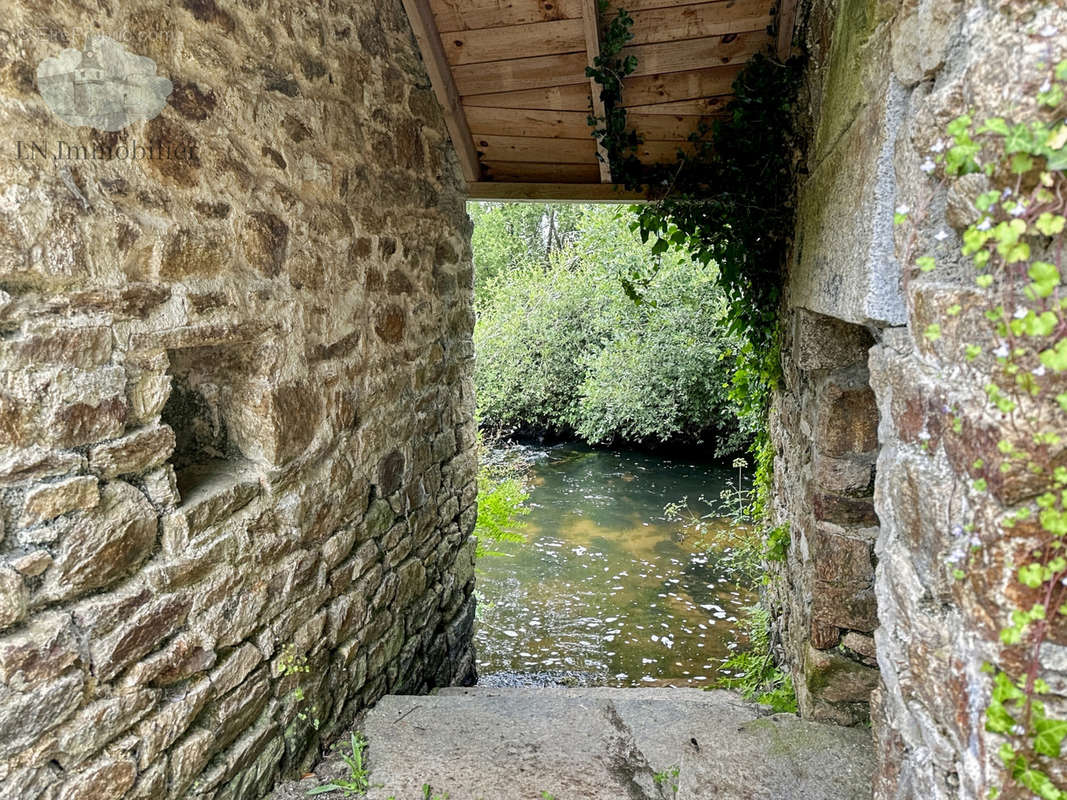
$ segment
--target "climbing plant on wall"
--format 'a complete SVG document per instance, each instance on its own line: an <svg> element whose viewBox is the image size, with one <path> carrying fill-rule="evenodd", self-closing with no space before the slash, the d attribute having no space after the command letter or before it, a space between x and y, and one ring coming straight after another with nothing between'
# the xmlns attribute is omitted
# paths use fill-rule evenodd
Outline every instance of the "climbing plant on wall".
<svg viewBox="0 0 1067 800"><path fill-rule="evenodd" d="M1002 596L1009 602L1000 636L1003 654L985 669L993 676L985 727L1002 738L998 754L1004 765L1006 782L1045 800L1067 800L1061 762L1067 725L1063 702L1043 678L1045 643L1067 636L1067 381L1067 294L1062 279L1067 211L1067 61L1051 66L1032 107L1012 110L1017 120L997 116L979 121L967 113L952 121L922 167L934 180L930 198L945 184L966 200L972 220L962 234L962 262L974 271L975 306L956 304L946 308L944 318L929 323L921 333L930 349L958 339L966 358L966 378L973 385L982 387L999 439L969 465L971 509L989 508L984 499L992 491L1006 507L994 516L976 511L953 528L958 542L945 567L960 584L986 580L989 572L1005 561L1012 577ZM920 252L917 224L907 238L906 262L918 273L957 266L959 258ZM925 215L925 209L899 209L898 222ZM960 434L963 422L957 415L950 424ZM1002 487L1018 487L1007 501ZM948 232L939 232L933 239L948 239Z"/></svg>
<svg viewBox="0 0 1067 800"><path fill-rule="evenodd" d="M765 431L770 392L779 377L778 316L786 254L793 230L795 171L800 152L795 103L804 64L799 56L783 64L763 55L752 59L736 80L726 118L698 129L672 165L643 165L637 155L642 140L628 124L623 101L626 77L636 70L637 60L624 52L634 20L621 8L605 27L600 56L586 72L599 84L606 116L590 118L593 134L605 148L614 181L630 189L649 188L656 201L638 207L634 229L645 242L653 241L653 253L679 247L704 264L715 261L728 302L727 325L744 342L735 357L731 393L742 413L742 425L757 437L756 454L762 492L758 492L756 505L761 507L769 485L771 452ZM655 274L654 261L621 278L628 294L638 303Z"/></svg>

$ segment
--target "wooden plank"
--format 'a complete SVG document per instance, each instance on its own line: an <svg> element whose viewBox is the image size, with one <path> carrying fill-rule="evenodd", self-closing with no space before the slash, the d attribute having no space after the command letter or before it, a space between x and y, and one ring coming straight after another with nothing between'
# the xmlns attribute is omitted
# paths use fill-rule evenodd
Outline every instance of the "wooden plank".
<svg viewBox="0 0 1067 800"><path fill-rule="evenodd" d="M476 137L481 134L533 137L582 138L591 137L592 129L588 122L589 112L489 108L477 107L466 107L465 110L471 131Z"/></svg>
<svg viewBox="0 0 1067 800"><path fill-rule="evenodd" d="M797 0L781 0L781 6L779 11L777 44L776 49L778 60L785 62L791 53L797 7Z"/></svg>
<svg viewBox="0 0 1067 800"><path fill-rule="evenodd" d="M647 76L712 66L742 64L755 54L764 49L773 41L765 31L754 32L665 43L633 46L623 49L623 56L632 55L637 57L637 67L631 77Z"/></svg>
<svg viewBox="0 0 1067 800"><path fill-rule="evenodd" d="M581 0L429 0L440 32L448 32L534 23L566 19L581 19Z"/></svg>
<svg viewBox="0 0 1067 800"><path fill-rule="evenodd" d="M771 42L770 36L763 31L687 40L683 42L641 45L624 49L624 55L632 54L638 58L637 70L624 83L624 97L631 103L636 78L654 76L663 83L673 81L664 73L687 72L722 66L741 65ZM585 54L575 53L493 62L489 64L467 64L453 67L453 74L459 93L463 96L488 93L517 91L580 83L585 81ZM690 97L672 97L667 99L693 99ZM706 93L721 94L721 90Z"/></svg>
<svg viewBox="0 0 1067 800"><path fill-rule="evenodd" d="M591 109L590 88L587 82L576 84L518 91L473 95L463 98L464 107L476 107L511 109L532 109L587 112Z"/></svg>
<svg viewBox="0 0 1067 800"><path fill-rule="evenodd" d="M690 135L698 132L701 122L705 123L710 129L714 118L707 117L660 114L650 114L628 113L627 123L646 141L665 140L687 140Z"/></svg>
<svg viewBox="0 0 1067 800"><path fill-rule="evenodd" d="M569 164L525 162L488 161L483 163L486 179L501 182L538 182L561 183L595 183L601 179L597 164Z"/></svg>
<svg viewBox="0 0 1067 800"><path fill-rule="evenodd" d="M452 73L458 90L461 96L498 92L526 90L586 82L586 54L578 53L493 62L489 65L479 64L453 66Z"/></svg>
<svg viewBox="0 0 1067 800"><path fill-rule="evenodd" d="M564 20L486 29L446 33L441 34L442 43L448 62L453 65L470 64L584 51L586 44L583 28L583 20Z"/></svg>
<svg viewBox="0 0 1067 800"><path fill-rule="evenodd" d="M775 0L738 0L732 3L705 3L633 12L632 45L677 41L723 35L766 30L774 21L773 15Z"/></svg>
<svg viewBox="0 0 1067 800"><path fill-rule="evenodd" d="M480 168L477 155L471 141L471 135L460 104L459 94L443 52L428 0L402 0L421 52L436 96L443 109L447 129L457 153L463 175L469 183L480 178Z"/></svg>
<svg viewBox="0 0 1067 800"><path fill-rule="evenodd" d="M583 20L588 67L594 67L596 59L600 57L600 36L598 10L598 0L583 0ZM601 87L591 76L589 79L592 110L594 116L599 120L606 120L606 107L602 97ZM612 178L610 161L608 151L601 141L596 139L596 152L602 183L612 183Z"/></svg>
<svg viewBox="0 0 1067 800"><path fill-rule="evenodd" d="M646 164L671 164L676 162L679 150L689 153L693 152L693 145L686 141L648 141L643 143L637 148L636 155L639 161Z"/></svg>
<svg viewBox="0 0 1067 800"><path fill-rule="evenodd" d="M523 183L489 182L482 181L468 185L468 198L474 200L524 202L563 202L636 203L647 202L649 198L645 192L625 190L622 186L614 184L593 183L589 184L559 183Z"/></svg>
<svg viewBox="0 0 1067 800"><path fill-rule="evenodd" d="M649 105L625 106L630 115L654 115L659 114L684 116L717 117L726 116L725 109L733 95L721 95L715 97Z"/></svg>
<svg viewBox="0 0 1067 800"><path fill-rule="evenodd" d="M596 141L591 137L576 139L563 139L540 137L521 137L494 135L483 135L474 137L474 145L484 161L520 161L550 163L563 163L596 164Z"/></svg>
<svg viewBox="0 0 1067 800"><path fill-rule="evenodd" d="M739 0L609 0L608 10L604 16L605 20L615 16L620 8L624 8L632 15L638 12L651 10L675 8L694 5L705 5L717 7L721 9L720 13L728 15L730 7L736 4Z"/></svg>
<svg viewBox="0 0 1067 800"><path fill-rule="evenodd" d="M744 65L731 65L704 69L675 72L667 74L627 78L623 86L623 101L626 106L645 105L695 99L730 94L733 83Z"/></svg>

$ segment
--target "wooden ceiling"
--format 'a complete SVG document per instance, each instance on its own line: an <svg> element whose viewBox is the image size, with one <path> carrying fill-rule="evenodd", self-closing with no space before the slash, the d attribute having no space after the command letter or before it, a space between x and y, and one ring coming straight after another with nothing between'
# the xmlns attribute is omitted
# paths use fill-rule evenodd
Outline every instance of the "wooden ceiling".
<svg viewBox="0 0 1067 800"><path fill-rule="evenodd" d="M670 163L700 124L721 115L731 96L731 85L747 60L760 51L786 57L790 48L796 0L614 0L606 13L597 13L597 0L403 0L474 199L635 200L614 185L606 160L598 157L598 146L587 120L592 110L602 115L599 87L584 74L599 52L600 34L621 5L633 16L632 39L623 53L637 56L637 71L624 80L623 99L629 122L644 139L637 156L646 163Z"/></svg>

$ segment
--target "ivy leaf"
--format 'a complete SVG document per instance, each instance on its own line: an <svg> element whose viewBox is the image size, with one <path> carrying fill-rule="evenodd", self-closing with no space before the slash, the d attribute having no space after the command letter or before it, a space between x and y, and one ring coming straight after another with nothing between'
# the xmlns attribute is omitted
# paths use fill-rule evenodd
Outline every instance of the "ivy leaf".
<svg viewBox="0 0 1067 800"><path fill-rule="evenodd" d="M1032 152L1033 141L1032 132L1029 126L1023 123L1019 123L1012 127L1005 138L1005 151L1009 154L1024 152Z"/></svg>
<svg viewBox="0 0 1067 800"><path fill-rule="evenodd" d="M1059 171L1067 169L1067 148L1056 150L1046 156L1046 167L1050 170L1055 171Z"/></svg>
<svg viewBox="0 0 1067 800"><path fill-rule="evenodd" d="M1017 153L1012 157L1011 164L1011 170L1018 174L1023 174L1030 171L1034 168L1034 160L1030 155L1023 153Z"/></svg>
<svg viewBox="0 0 1067 800"><path fill-rule="evenodd" d="M1042 261L1034 261L1028 269L1028 275L1033 282L1026 289L1026 295L1032 299L1049 297L1061 283L1061 276L1055 265Z"/></svg>
<svg viewBox="0 0 1067 800"><path fill-rule="evenodd" d="M980 133L990 132L1004 136L1008 136L1010 128L1003 118L998 117L994 117L986 120L977 132Z"/></svg>
<svg viewBox="0 0 1067 800"><path fill-rule="evenodd" d="M916 259L916 264L922 272L929 272L936 268L936 262L934 258L930 256L924 256Z"/></svg>
<svg viewBox="0 0 1067 800"><path fill-rule="evenodd" d="M1049 212L1043 212L1034 223L1034 225L1040 233L1046 236L1053 236L1062 232L1067 221L1062 215L1054 215Z"/></svg>
<svg viewBox="0 0 1067 800"><path fill-rule="evenodd" d="M1067 125L1062 124L1051 132L1046 140L1046 145L1052 150L1061 150L1067 142Z"/></svg>
<svg viewBox="0 0 1067 800"><path fill-rule="evenodd" d="M1042 364L1048 368L1056 372L1061 372L1067 370L1067 339L1061 339L1054 347L1043 351L1039 354L1039 358Z"/></svg>

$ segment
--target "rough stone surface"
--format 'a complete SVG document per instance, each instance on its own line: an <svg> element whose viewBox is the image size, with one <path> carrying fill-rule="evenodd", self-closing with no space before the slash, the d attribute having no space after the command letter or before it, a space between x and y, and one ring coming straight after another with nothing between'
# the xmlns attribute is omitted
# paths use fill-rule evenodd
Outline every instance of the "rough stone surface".
<svg viewBox="0 0 1067 800"><path fill-rule="evenodd" d="M870 733L803 721L791 715L778 715L727 692L666 689L475 689L445 690L433 697L386 696L368 714L362 727L367 737L372 799L419 797L426 782L435 792L455 798L540 798L545 791L556 797L589 800L767 800L868 800L874 764ZM270 800L296 800L337 768L329 762L317 768L322 777L280 786ZM678 766L676 795L669 782L657 782L653 776Z"/></svg>
<svg viewBox="0 0 1067 800"><path fill-rule="evenodd" d="M25 503L20 520L21 526L31 526L48 521L68 512L93 508L99 501L99 491L97 478L90 476L80 476L38 486L27 492Z"/></svg>
<svg viewBox="0 0 1067 800"><path fill-rule="evenodd" d="M810 53L807 82L812 138L799 197L797 231L786 289L782 385L775 398L771 424L775 449L776 521L790 525L790 548L771 593L782 651L791 665L803 716L848 724L870 717L878 749L876 800L977 800L1004 783L997 738L984 729L991 682L981 665L1005 658L997 634L1014 604L1012 562L1021 543L993 533L1003 512L1034 494L1043 477L999 470L996 442L1016 436L1007 420L990 411L981 388L992 378L966 371L964 351L969 342L991 351L999 344L983 316L986 303L958 262L958 232L975 219L974 197L988 188L988 178L975 174L946 190L924 173L922 163L938 148L947 123L966 110L977 119L1011 115L1020 97L1033 97L1050 65L1067 56L1067 11L1062 4L860 0L813 0L799 28ZM968 545L961 523L971 520L983 545L981 559L961 582L952 577L953 562ZM910 247L936 254L940 269L929 275L902 269L900 258ZM1053 707L1067 708L1067 688L1050 649L1047 674ZM915 226L893 226L893 211L906 207ZM1067 789L1062 759L1051 764L1052 781ZM922 335L931 322L944 323L942 338L930 342ZM988 478L989 492L980 494L967 488L978 477ZM1063 462L1063 448L1049 450L1046 468Z"/></svg>
<svg viewBox="0 0 1067 800"><path fill-rule="evenodd" d="M0 45L0 122L10 144L37 142L52 155L58 146L118 151L166 145L173 157L6 158L0 171L0 796L34 800L65 798L258 799L279 779L297 774L367 706L389 691L418 691L472 679L473 566L470 541L475 499L470 289L470 232L458 166L400 0L335 4L182 2L172 7L157 3L41 4L20 0L6 6ZM87 30L155 63L152 73L174 87L156 115L134 114L119 131L69 126L41 97L34 70L43 60L85 49Z"/></svg>

